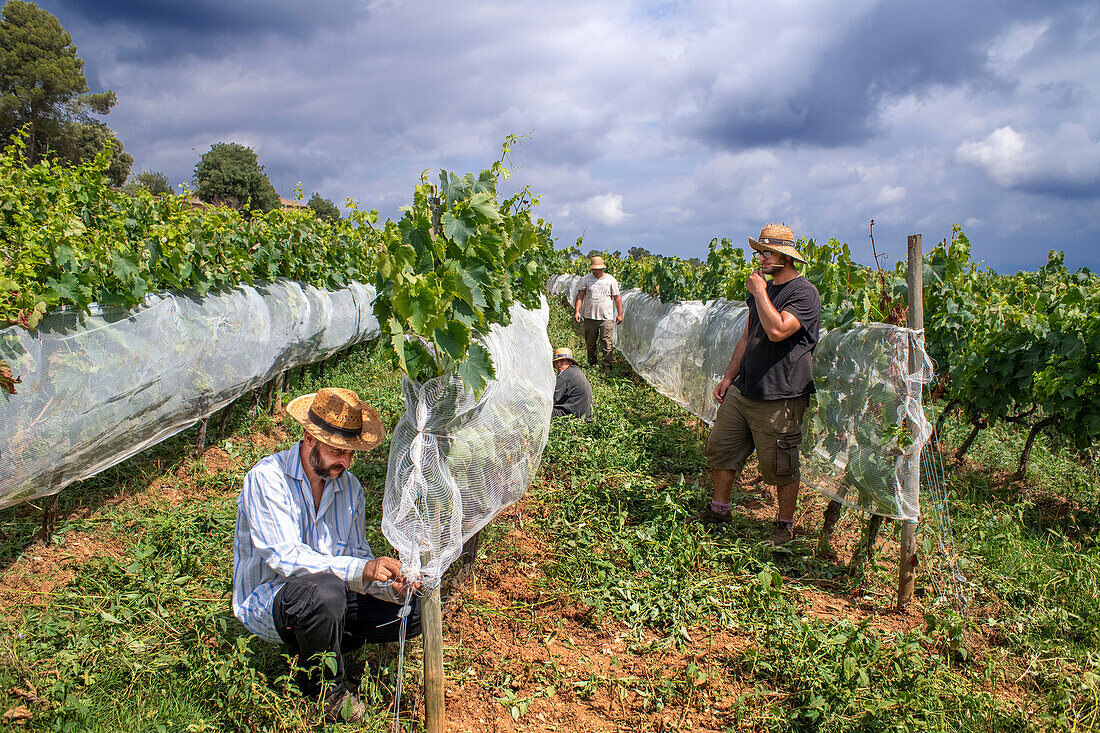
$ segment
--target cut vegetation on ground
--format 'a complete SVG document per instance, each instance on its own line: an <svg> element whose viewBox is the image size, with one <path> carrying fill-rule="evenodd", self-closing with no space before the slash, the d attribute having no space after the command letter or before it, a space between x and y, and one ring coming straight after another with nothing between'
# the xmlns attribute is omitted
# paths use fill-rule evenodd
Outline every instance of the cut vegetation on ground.
<svg viewBox="0 0 1100 733"><path fill-rule="evenodd" d="M775 513L772 492L760 483L740 487L737 523L711 530L688 521L710 490L701 453L706 428L619 364L610 376L588 371L597 397L596 422L555 420L539 477L525 498L486 530L473 575L445 607L447 729L459 731L1006 730L1084 730L1100 728L1100 560L1096 468L1038 445L1024 482L1010 479L1024 435L1004 429L983 434L962 465L949 464L948 487L969 604L962 616L936 603L926 575L918 580L918 600L906 614L893 611L897 526L887 523L874 563L850 577L845 564L862 535L862 518L845 513L834 541L841 563L814 556L825 501L810 492L801 497L795 541L777 552L763 543ZM246 634L229 609L236 497L244 472L262 456L291 445L299 433L294 423L249 413L244 400L202 458L191 459L192 430L63 493L56 535L48 546L35 539L40 515L28 506L0 512L0 710L7 724L31 730L105 731L320 730L319 706L288 693L289 668L280 650ZM293 396L327 385L355 388L392 428L402 412L399 380L369 346L348 351L321 381L316 368L290 388ZM386 730L397 659L394 647L359 653L353 668L374 717L365 724L331 730ZM378 512L388 443L353 465ZM408 717L420 723L420 645L412 642L406 658ZM553 307L550 341L584 351L563 311ZM947 422L946 444L963 441L969 426ZM386 550L374 515L369 527L376 552Z"/></svg>

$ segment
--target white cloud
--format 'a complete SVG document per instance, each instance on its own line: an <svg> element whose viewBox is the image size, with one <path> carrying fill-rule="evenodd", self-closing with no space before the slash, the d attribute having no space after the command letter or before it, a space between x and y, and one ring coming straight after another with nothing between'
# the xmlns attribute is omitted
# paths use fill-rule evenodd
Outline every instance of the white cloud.
<svg viewBox="0 0 1100 733"><path fill-rule="evenodd" d="M897 204L901 202L905 199L906 193L905 187L899 186L890 186L888 185L881 188L875 200L876 204L884 206L889 206Z"/></svg>
<svg viewBox="0 0 1100 733"><path fill-rule="evenodd" d="M580 215L586 218L592 219L605 226L616 226L630 215L623 211L623 196L619 194L601 194L590 197L578 206Z"/></svg>
<svg viewBox="0 0 1100 733"><path fill-rule="evenodd" d="M988 65L994 70L1000 73L1006 73L1035 47L1039 40L1049 29L1052 24L1048 19L1037 23L1024 25L1018 24L1013 26L994 41L988 51Z"/></svg>
<svg viewBox="0 0 1100 733"><path fill-rule="evenodd" d="M1050 193L1063 192L1071 196L1075 190L1080 195L1100 195L1100 141L1093 140L1083 126L1078 124L1062 124L1052 136L1037 132L1024 135L1009 125L997 129L983 140L961 143L956 150L956 156L960 161L976 167L985 172L993 182L1004 188Z"/></svg>

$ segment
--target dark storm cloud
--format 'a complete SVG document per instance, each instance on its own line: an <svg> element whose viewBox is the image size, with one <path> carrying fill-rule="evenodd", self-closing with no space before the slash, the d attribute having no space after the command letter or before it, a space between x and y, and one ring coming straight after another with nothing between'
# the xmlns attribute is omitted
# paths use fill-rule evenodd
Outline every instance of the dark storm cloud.
<svg viewBox="0 0 1100 733"><path fill-rule="evenodd" d="M816 60L804 83L778 89L762 89L750 97L740 91L727 96L719 94L709 99L694 122L695 133L703 140L722 149L735 150L786 143L830 147L863 142L879 133L878 107L881 99L924 91L934 85L968 85L1011 88L1012 83L998 78L987 66L988 43L1011 25L1058 11L1058 3L931 3L915 1L884 3L845 29L844 34ZM751 52L769 54L766 40Z"/></svg>
<svg viewBox="0 0 1100 733"><path fill-rule="evenodd" d="M365 15L365 3L354 0L328 0L318 3L308 3L292 0L114 0L91 2L84 0L43 0L39 5L55 14L67 28L71 20L94 27L107 28L119 35L119 60L152 63L166 63L183 55L221 56L259 39L278 37L294 40L306 39L321 30L347 27Z"/></svg>

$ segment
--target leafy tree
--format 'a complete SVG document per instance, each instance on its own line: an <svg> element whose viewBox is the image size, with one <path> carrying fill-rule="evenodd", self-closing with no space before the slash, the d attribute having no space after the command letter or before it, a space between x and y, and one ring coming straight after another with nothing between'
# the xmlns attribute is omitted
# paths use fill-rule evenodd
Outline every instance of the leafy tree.
<svg viewBox="0 0 1100 733"><path fill-rule="evenodd" d="M171 194L173 191L166 175L157 171L142 171L135 176L123 189L128 193L134 194L140 189L155 195Z"/></svg>
<svg viewBox="0 0 1100 733"><path fill-rule="evenodd" d="M637 260L652 256L652 253L648 250L644 248L635 246L628 249L628 259Z"/></svg>
<svg viewBox="0 0 1100 733"><path fill-rule="evenodd" d="M83 70L84 63L78 56L70 34L63 29L56 17L32 3L19 0L9 0L0 11L0 134L8 138L25 126L27 130L26 156L29 163L49 149L82 150L90 142L114 137L106 128L93 130L72 126L94 124L91 114L106 115L117 101L113 91L90 94ZM120 158L116 173L130 167ZM113 149L121 156L123 147L119 144Z"/></svg>
<svg viewBox="0 0 1100 733"><path fill-rule="evenodd" d="M122 186L129 174L133 161L133 157L124 152L122 144L107 126L98 122L71 122L56 140L52 152L61 160L71 165L75 165L92 159L101 151L109 147L111 151L109 163L106 173L116 187Z"/></svg>
<svg viewBox="0 0 1100 733"><path fill-rule="evenodd" d="M253 210L268 211L280 207L279 197L259 162L255 151L237 143L216 143L196 164L193 177L198 198L207 202L239 209L249 208Z"/></svg>
<svg viewBox="0 0 1100 733"><path fill-rule="evenodd" d="M322 197L316 192L314 192L307 204L317 217L331 221L338 221L341 217L340 211L332 201Z"/></svg>

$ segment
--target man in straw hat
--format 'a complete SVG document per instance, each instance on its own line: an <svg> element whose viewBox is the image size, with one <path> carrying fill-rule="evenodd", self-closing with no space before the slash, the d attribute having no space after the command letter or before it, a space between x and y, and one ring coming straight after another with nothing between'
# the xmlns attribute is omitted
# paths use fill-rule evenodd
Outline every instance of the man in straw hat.
<svg viewBox="0 0 1100 733"><path fill-rule="evenodd" d="M553 351L553 367L557 373L552 414L552 418L573 415L590 420L593 401L592 389L586 377L574 358L571 349L563 347Z"/></svg>
<svg viewBox="0 0 1100 733"><path fill-rule="evenodd" d="M800 451L803 417L810 395L814 393L811 356L817 344L821 304L817 288L797 272L794 262L806 262L796 248L793 231L785 225L768 224L762 229L759 240L748 239L759 257L759 267L746 282L749 312L746 326L714 395L720 406L705 449L713 483L713 500L698 513L697 521L708 524L730 522L730 489L755 449L760 472L767 483L776 486L778 514L771 544L778 545L793 539L793 519L800 482Z"/></svg>
<svg viewBox="0 0 1100 733"><path fill-rule="evenodd" d="M304 428L304 438L290 449L264 458L247 473L239 500L234 545L234 613L248 630L270 642L285 644L311 671L299 679L306 693L325 693L326 718L356 720L366 715L366 707L346 686L343 654L365 644L397 641L399 630L398 620L407 589L399 560L374 556L364 535L365 497L361 483L348 471L355 452L371 450L382 442L383 430L378 414L349 389L326 388L293 400L286 409ZM418 605L414 603L406 634L418 635L420 628ZM335 670L314 656L327 652L334 656Z"/></svg>
<svg viewBox="0 0 1100 733"><path fill-rule="evenodd" d="M575 305L575 320L584 324L583 330L587 349L587 358L590 366L598 366L601 360L604 369L610 369L612 362L612 337L615 323L623 323L623 303L618 282L613 276L606 274L604 261L601 256L594 256L591 260L590 274L583 277L580 283Z"/></svg>

